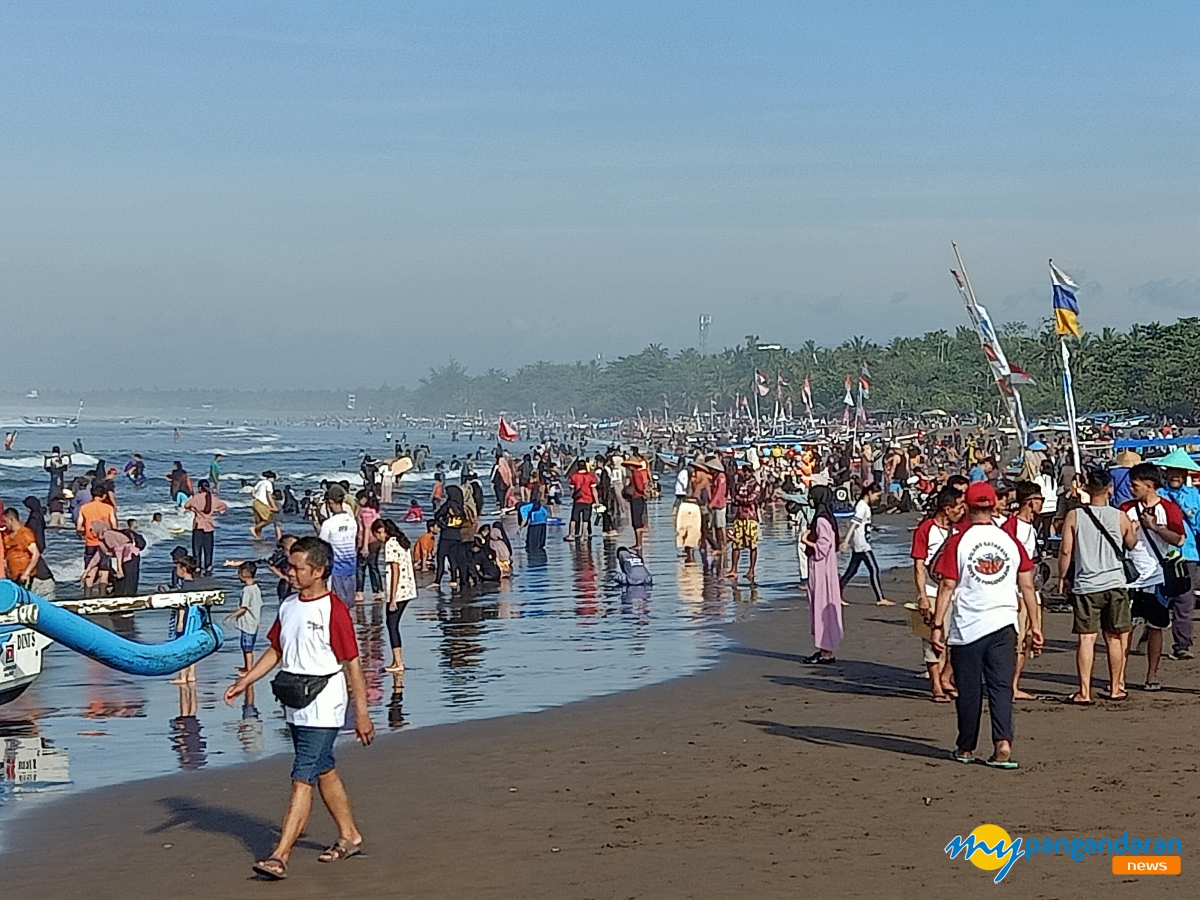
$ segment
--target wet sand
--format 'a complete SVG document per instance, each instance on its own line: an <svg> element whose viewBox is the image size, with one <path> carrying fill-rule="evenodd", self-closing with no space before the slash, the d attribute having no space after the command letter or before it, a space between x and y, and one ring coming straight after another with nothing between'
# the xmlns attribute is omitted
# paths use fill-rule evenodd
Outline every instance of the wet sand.
<svg viewBox="0 0 1200 900"><path fill-rule="evenodd" d="M947 758L954 736L953 707L932 704L918 671L921 653L902 609L878 609L855 587L838 667L804 667L799 659L811 650L805 601L724 627L735 642L715 669L657 685L537 713L430 728L385 737L369 748L342 746L338 760L367 840L368 858L321 866L315 854L335 836L325 811L317 812L284 883L262 884L251 877L250 861L268 851L285 803L290 759L285 758L122 785L65 799L25 817L0 865L5 895L14 898L452 897L960 897L992 890L991 875L942 853L949 839L990 821L1016 837L1178 837L1183 843L1183 877L1118 878L1105 857L1020 859L1004 882L1011 897L1193 896L1200 832L1197 826L1200 663L1163 661L1161 695L1132 691L1128 702L1080 709L1049 701L1018 704L1015 774L956 764ZM1069 615L1047 615L1047 652L1029 670L1026 686L1061 699L1072 691L1074 660ZM893 572L890 593L907 598L903 573ZM1131 659L1130 684L1145 674L1145 657Z"/></svg>

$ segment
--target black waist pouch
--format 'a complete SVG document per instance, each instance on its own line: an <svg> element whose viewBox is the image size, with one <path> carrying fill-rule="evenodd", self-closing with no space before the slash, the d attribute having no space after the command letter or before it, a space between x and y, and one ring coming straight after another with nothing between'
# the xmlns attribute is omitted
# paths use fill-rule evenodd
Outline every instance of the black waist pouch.
<svg viewBox="0 0 1200 900"><path fill-rule="evenodd" d="M280 671L271 682L272 691L277 700L287 707L296 710L306 708L325 687L333 675L309 675Z"/></svg>

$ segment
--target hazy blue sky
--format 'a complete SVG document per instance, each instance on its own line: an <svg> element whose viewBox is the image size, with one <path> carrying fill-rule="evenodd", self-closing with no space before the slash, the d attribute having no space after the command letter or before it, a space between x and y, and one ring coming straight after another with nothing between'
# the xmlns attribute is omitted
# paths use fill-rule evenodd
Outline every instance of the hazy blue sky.
<svg viewBox="0 0 1200 900"><path fill-rule="evenodd" d="M9 386L343 386L409 383L452 354L474 371L546 359L612 358L656 341L675 349L695 344L698 314L712 314L711 347L738 342L748 332L788 343L909 334L966 321L949 275L952 237L960 243L979 296L997 318L1035 321L1048 312L1047 256L1082 281L1082 319L1088 328L1200 314L1200 3L644 3L622 4L7 3L0 32L0 320Z"/></svg>

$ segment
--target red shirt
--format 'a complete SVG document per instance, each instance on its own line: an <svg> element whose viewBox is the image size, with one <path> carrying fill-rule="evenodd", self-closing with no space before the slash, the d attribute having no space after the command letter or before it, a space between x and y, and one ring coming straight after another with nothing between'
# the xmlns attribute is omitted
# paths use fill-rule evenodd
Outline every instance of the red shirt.
<svg viewBox="0 0 1200 900"><path fill-rule="evenodd" d="M932 555L937 554L945 542L954 531L954 525L939 526L933 518L929 518L920 523L913 535L910 555L913 560L924 560L927 564L932 561Z"/></svg>
<svg viewBox="0 0 1200 900"><path fill-rule="evenodd" d="M573 492L573 500L578 503L585 504L594 504L594 489L596 485L595 475L585 470L580 470L571 475L570 482Z"/></svg>

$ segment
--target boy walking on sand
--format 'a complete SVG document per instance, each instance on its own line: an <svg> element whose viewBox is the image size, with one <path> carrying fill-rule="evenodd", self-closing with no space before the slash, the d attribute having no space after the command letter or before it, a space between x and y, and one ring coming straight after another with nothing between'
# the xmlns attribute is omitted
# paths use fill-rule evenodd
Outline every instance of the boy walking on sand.
<svg viewBox="0 0 1200 900"><path fill-rule="evenodd" d="M243 585L241 600L238 608L229 615L228 619L236 622L240 637L240 646L244 659L243 666L236 670L243 675L250 670L253 663L253 656L261 618L262 600L261 590L256 583L257 564L251 560L240 564L238 568L238 576Z"/></svg>
<svg viewBox="0 0 1200 900"><path fill-rule="evenodd" d="M333 564L333 550L327 542L309 535L296 541L289 556L289 582L296 591L280 603L278 615L268 634L269 646L249 672L238 678L224 693L228 704L280 664L283 671L272 681L272 689L283 704L295 751L290 800L277 844L268 858L255 862L253 870L272 880L286 879L288 862L294 845L309 823L315 785L337 826L339 838L317 857L319 862L333 862L362 854L363 837L353 819L349 799L335 767L333 748L338 732L345 722L351 693L354 701L356 737L366 746L374 739L374 726L369 717L365 686L353 624L347 606L334 600L326 584Z"/></svg>

